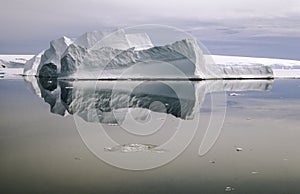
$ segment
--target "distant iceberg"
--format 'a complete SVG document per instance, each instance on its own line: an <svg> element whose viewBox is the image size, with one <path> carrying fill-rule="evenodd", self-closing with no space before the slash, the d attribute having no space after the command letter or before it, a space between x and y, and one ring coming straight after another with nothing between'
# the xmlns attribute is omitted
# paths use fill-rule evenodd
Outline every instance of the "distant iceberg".
<svg viewBox="0 0 300 194"><path fill-rule="evenodd" d="M211 57L203 53L196 40L192 38L188 38L176 41L166 45L154 46L148 34L144 33L126 33L125 30L117 30L112 32L106 31L107 32L96 31L87 33L74 40L64 37L50 42L50 48L42 52L35 56L25 64L23 75L31 75L39 77L54 77L68 79L203 79L244 78L273 78L273 72L270 67L262 65L246 65L224 66L215 64Z"/></svg>

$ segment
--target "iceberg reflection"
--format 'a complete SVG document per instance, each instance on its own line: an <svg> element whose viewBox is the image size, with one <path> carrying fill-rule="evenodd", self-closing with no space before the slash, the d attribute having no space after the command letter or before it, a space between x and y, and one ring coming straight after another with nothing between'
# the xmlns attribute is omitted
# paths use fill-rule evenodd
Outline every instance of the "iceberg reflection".
<svg viewBox="0 0 300 194"><path fill-rule="evenodd" d="M272 88L273 80L210 80L193 82L187 81L94 81L75 81L59 80L55 78L42 79L29 76L24 78L28 86L35 94L44 99L44 101L50 105L50 112L64 116L70 114L76 114L88 122L97 122L109 124L121 124L125 117L126 112L136 109L145 109L153 112L166 113L185 120L193 119L196 113L198 113L207 93L231 91L246 91L251 90L266 91ZM146 115L136 115L141 118Z"/></svg>
<svg viewBox="0 0 300 194"><path fill-rule="evenodd" d="M100 159L116 167L132 170L145 170L161 166L171 161L181 154L192 141L198 130L205 130L199 146L198 155L203 156L211 149L216 142L221 132L226 112L226 91L242 91L253 90L264 91L272 89L272 80L210 80L194 82L188 81L162 81L151 81L147 80L131 81L70 81L54 79L37 79L33 77L25 77L26 82L31 90L49 104L51 112L64 116L69 114L73 115L77 129L83 141L91 152ZM207 95L210 99L210 107L208 112L199 112ZM201 114L208 121L207 126L201 126L200 118Z"/></svg>

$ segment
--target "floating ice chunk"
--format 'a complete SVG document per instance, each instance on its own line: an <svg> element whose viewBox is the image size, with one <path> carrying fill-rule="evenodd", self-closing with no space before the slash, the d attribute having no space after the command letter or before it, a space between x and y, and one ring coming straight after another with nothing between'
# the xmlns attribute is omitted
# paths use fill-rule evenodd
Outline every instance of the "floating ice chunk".
<svg viewBox="0 0 300 194"><path fill-rule="evenodd" d="M225 189L226 192L230 192L235 190L236 189L231 186L226 186Z"/></svg>
<svg viewBox="0 0 300 194"><path fill-rule="evenodd" d="M236 151L239 152L243 151L243 148L238 147L237 146Z"/></svg>
<svg viewBox="0 0 300 194"><path fill-rule="evenodd" d="M242 96L244 94L234 93L229 93L228 96Z"/></svg>
<svg viewBox="0 0 300 194"><path fill-rule="evenodd" d="M103 149L106 151L111 151L113 152L118 151L122 153L140 152L144 152L148 151L159 152L159 153L163 151L159 149L154 149L158 146L157 145L147 144L131 143L129 144L125 144L113 147L108 147Z"/></svg>
<svg viewBox="0 0 300 194"><path fill-rule="evenodd" d="M111 126L119 126L119 124L117 123L109 123L106 125Z"/></svg>

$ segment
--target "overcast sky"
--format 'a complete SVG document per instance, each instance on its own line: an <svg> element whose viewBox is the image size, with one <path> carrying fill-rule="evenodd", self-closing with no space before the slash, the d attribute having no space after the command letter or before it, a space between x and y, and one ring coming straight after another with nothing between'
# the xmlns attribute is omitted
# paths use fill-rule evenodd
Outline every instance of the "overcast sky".
<svg viewBox="0 0 300 194"><path fill-rule="evenodd" d="M206 45L213 54L222 54L287 58L300 60L300 0L211 0L207 1L193 0L176 1L166 0L153 0L149 1L135 0L55 0L48 1L44 0L1 0L0 13L1 33L0 40L0 53L33 54L49 46L49 41L64 35L76 37L87 31L125 27L142 24L162 24L174 26L189 32Z"/></svg>

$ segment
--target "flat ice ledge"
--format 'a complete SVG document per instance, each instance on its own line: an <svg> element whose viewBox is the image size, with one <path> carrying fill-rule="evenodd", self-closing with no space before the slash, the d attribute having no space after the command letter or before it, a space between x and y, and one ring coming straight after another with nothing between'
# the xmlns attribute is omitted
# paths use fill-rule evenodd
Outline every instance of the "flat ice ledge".
<svg viewBox="0 0 300 194"><path fill-rule="evenodd" d="M283 59L267 58L248 57L234 56L212 55L211 55L214 61L217 65L220 65L228 67L243 66L255 66L262 65L267 66L272 68L274 78L300 78L300 61L294 60Z"/></svg>

